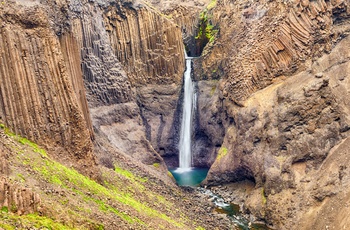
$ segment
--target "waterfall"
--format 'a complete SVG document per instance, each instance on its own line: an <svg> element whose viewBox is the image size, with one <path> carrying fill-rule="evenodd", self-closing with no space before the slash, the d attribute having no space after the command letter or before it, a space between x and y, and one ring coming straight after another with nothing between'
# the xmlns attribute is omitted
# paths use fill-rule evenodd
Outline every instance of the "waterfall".
<svg viewBox="0 0 350 230"><path fill-rule="evenodd" d="M192 158L191 151L191 143L192 125L192 121L194 106L196 102L193 83L191 77L191 68L192 58L186 56L186 70L184 74L184 91L183 112L182 116L181 129L179 147L179 169L185 171L191 169Z"/></svg>

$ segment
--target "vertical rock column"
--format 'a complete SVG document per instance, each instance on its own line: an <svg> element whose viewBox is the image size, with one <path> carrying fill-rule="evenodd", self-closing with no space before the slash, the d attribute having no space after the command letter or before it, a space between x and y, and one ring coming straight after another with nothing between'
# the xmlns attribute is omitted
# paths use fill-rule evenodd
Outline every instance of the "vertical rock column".
<svg viewBox="0 0 350 230"><path fill-rule="evenodd" d="M178 115L177 113L178 99L180 95L183 73L185 68L184 55L184 48L181 31L180 27L175 24L163 15L148 6L138 5L135 4L126 6L112 7L107 8L104 15L104 23L110 39L113 50L115 55L122 64L128 75L129 80L132 86L136 87L137 101L140 108L142 120L146 130L146 136L156 151L162 155L171 154L175 154L177 150L177 124L175 120Z"/></svg>
<svg viewBox="0 0 350 230"><path fill-rule="evenodd" d="M84 98L79 99L76 93L80 87L76 84L79 73L73 76L73 71L78 69L77 60L73 61L68 69L61 51L61 46L57 37L49 27L46 14L39 8L29 8L16 11L10 9L3 17L3 25L0 30L0 117L14 132L30 139L47 148L52 149L51 153L60 154L59 158L64 161L72 157L82 165L93 164L92 151L92 145L88 128L89 124L85 121L83 112ZM19 20L14 22L13 17ZM77 86L75 91L72 85ZM32 15L36 15L32 21Z"/></svg>
<svg viewBox="0 0 350 230"><path fill-rule="evenodd" d="M113 7L106 13L105 22L115 54L119 60L125 67L128 73L131 83L135 85L146 84L163 84L180 83L181 81L185 65L184 60L184 49L181 32L178 26L165 17L145 7L141 7L135 11L126 7L124 12L116 12Z"/></svg>

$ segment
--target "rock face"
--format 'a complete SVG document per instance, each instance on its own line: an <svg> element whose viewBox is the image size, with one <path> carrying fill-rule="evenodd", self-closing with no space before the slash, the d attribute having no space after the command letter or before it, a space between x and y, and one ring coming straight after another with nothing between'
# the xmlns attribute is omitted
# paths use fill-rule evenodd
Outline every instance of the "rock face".
<svg viewBox="0 0 350 230"><path fill-rule="evenodd" d="M214 6L216 1L212 0L204 0L184 1L162 0L151 0L150 3L164 14L171 20L177 24L181 29L183 38L182 41L186 46L186 50L189 56L200 56L200 53L197 48L195 42L195 36L198 34L199 14L204 10L205 6L212 2Z"/></svg>
<svg viewBox="0 0 350 230"><path fill-rule="evenodd" d="M0 177L0 203L1 207L10 207L6 210L9 212L15 213L19 215L27 214L37 212L40 210L40 200L39 196L31 191L31 189L25 188L18 184L14 184L9 181L6 177Z"/></svg>
<svg viewBox="0 0 350 230"><path fill-rule="evenodd" d="M129 79L133 86L141 86L147 84L168 84L181 82L184 68L184 49L182 41L182 35L177 25L172 22L166 17L143 6L133 6L136 8L125 7L123 11L119 11L114 7L109 7L105 17L105 22L112 46L114 49L115 54L118 59L124 66L128 74Z"/></svg>
<svg viewBox="0 0 350 230"><path fill-rule="evenodd" d="M348 27L343 19L347 17L347 1L301 1L295 1L287 3L280 1L261 1L254 3L250 1L218 1L216 9L213 14L212 21L220 26L219 38L214 45L208 46L200 60L202 70L199 74L202 79L212 78L218 75L227 77L223 88L225 97L235 103L243 101L253 93L273 83L273 79L278 76L292 74L303 69L305 60L311 57L318 57L325 52L329 52L334 44Z"/></svg>
<svg viewBox="0 0 350 230"><path fill-rule="evenodd" d="M193 150L195 166L212 166L205 183L209 185L246 181L253 186L241 196L245 211L279 229L309 229L315 225L318 229L330 227L340 229L349 224L348 207L341 205L348 202L349 178L347 173L350 123L349 78L350 74L349 1L245 1L222 0L209 3L216 5L206 16L219 30L214 39L207 44L201 57L194 60L198 105L196 109ZM44 146L54 158L91 176L97 176L94 152L100 163L110 168L120 159L136 160L148 166L146 171L158 177L166 171L164 160L177 167L178 142L181 107L181 89L184 60L183 36L190 54L198 54L193 38L197 31L198 15L207 0L173 3L167 0L150 2L126 0L120 1L33 1L20 0L0 3L0 119L13 131ZM0 205L19 207L13 210L19 214L39 211L40 200L33 192L10 181L7 176L9 168L6 156L0 156ZM5 145L0 145L0 154L4 152ZM333 207L338 208L338 213L329 211ZM321 212L326 212L327 218L321 218Z"/></svg>
<svg viewBox="0 0 350 230"><path fill-rule="evenodd" d="M0 115L6 125L19 134L44 145L54 153L64 156L66 151L83 165L93 164L92 149L94 130L103 135L118 149L148 164L163 162L158 153L165 157L177 158L179 128L181 84L184 67L184 48L182 35L192 39L195 32L199 11L209 1L184 2L179 5L165 1L154 3L155 7L144 1L92 2L88 4L84 1L60 1L55 4L50 2L18 1L15 9L6 4L1 5L3 23L1 41L2 59L5 64L1 70L1 76L4 82L1 89L2 103ZM68 162L68 157L57 156L63 160ZM19 106L16 101L22 101Z"/></svg>
<svg viewBox="0 0 350 230"><path fill-rule="evenodd" d="M225 128L225 136L221 149L215 150L217 155L205 183L213 185L247 180L254 184L255 188L240 197L244 203L246 211L267 222L277 229L309 229L316 224L318 229L332 227L331 219L336 218L342 223L334 225L335 230L348 225L349 221L344 215L346 208L342 209L342 218L327 211L328 217L321 221L321 210L326 211L326 207L339 206L349 201L344 192L347 188L348 180L344 173L344 165L349 133L349 102L347 98L350 85L347 79L349 75L349 21L348 1L295 1L287 4L278 1L253 3L245 1L218 1L219 10L214 10L213 19L217 22L220 29L217 39L207 46L202 57L196 61L197 67L203 67L196 72L197 79L214 79L221 77L217 85L219 99L216 103L217 116ZM199 113L207 114L204 106ZM207 128L205 132L216 133Z"/></svg>
<svg viewBox="0 0 350 230"><path fill-rule="evenodd" d="M148 146L152 145L153 153L157 152L163 155L172 155L177 153L176 141L174 138L176 135L174 115L176 114L177 102L180 95L182 78L184 67L184 47L182 41L182 36L180 28L166 17L153 9L138 5L133 8L126 8L122 15L116 15L113 10L108 11L106 19L110 37L116 55L123 65L128 73L131 84L136 87L136 101L139 107L140 116L143 124L142 128L145 136L143 136L141 142L149 141Z"/></svg>
<svg viewBox="0 0 350 230"><path fill-rule="evenodd" d="M49 14L44 8L36 7L19 6L15 8L8 5L17 3L13 2L1 5L1 15L2 25L0 31L1 68L0 72L1 82L0 116L7 126L17 133L41 144L47 148L52 148L53 152L57 152L62 154L61 158L72 158L79 162L79 167L85 165L93 165L92 144L90 137L92 136L85 96L85 92L82 82L81 73L75 65L79 59L79 50L74 49L74 42L68 39L62 39L62 46L59 38L50 26Z"/></svg>
<svg viewBox="0 0 350 230"><path fill-rule="evenodd" d="M184 68L184 50L179 27L164 16L148 6L126 1L102 4L86 5L76 8L83 20L76 20L72 29L73 35L82 49L83 71L85 85L87 89L88 101L91 109L92 121L94 128L107 137L116 148L132 156L146 164L164 162L158 153L165 154L177 154L177 148L173 136L177 133L174 129L174 116L181 89L182 76Z"/></svg>
<svg viewBox="0 0 350 230"><path fill-rule="evenodd" d="M205 81L197 81L197 107L195 111L194 128L194 138L192 151L193 157L193 164L197 167L205 167L209 168L215 160L217 153L222 145L225 134L225 130L222 121L225 120L222 104L219 97L219 90L217 86L218 82L217 80Z"/></svg>
<svg viewBox="0 0 350 230"><path fill-rule="evenodd" d="M83 165L91 164L93 160L92 153L93 128L108 138L115 147L133 156L145 163L149 164L163 162L157 152L177 154L176 140L172 137L176 134L174 116L181 89L182 76L184 68L184 49L180 27L150 6L133 1L101 2L93 2L89 4L80 1L58 2L52 6L50 2L40 4L36 2L18 1L15 9L6 4L1 5L3 23L1 30L1 56L4 63L1 74L4 83L1 87L1 103L0 115L6 125L19 134L44 145L49 149L69 152Z"/></svg>

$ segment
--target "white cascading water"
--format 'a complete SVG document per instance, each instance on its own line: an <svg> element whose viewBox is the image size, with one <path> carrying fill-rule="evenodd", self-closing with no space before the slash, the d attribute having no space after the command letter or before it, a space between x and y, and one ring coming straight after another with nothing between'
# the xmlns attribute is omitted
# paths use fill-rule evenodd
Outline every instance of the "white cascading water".
<svg viewBox="0 0 350 230"><path fill-rule="evenodd" d="M192 58L186 56L186 70L184 74L184 92L183 111L181 127L180 139L179 148L179 170L184 171L191 170L192 157L191 152L191 144L192 124L193 110L195 101L196 101L194 92L194 88L193 83L191 77L191 66Z"/></svg>

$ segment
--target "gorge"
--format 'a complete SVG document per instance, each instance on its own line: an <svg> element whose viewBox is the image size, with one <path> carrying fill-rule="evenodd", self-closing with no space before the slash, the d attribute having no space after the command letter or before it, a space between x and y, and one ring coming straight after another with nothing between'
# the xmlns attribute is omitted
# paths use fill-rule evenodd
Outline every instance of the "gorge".
<svg viewBox="0 0 350 230"><path fill-rule="evenodd" d="M185 171L192 168L209 169L204 175L205 179L199 186L222 197L227 204L237 204L253 230L255 223L265 224L272 229L345 229L350 224L349 211L350 174L349 170L350 90L350 9L348 0L276 0L272 1L238 0L113 0L2 0L0 7L0 229L236 229L237 225L211 203L213 199L196 188L178 186L169 170L179 168ZM196 99L182 89L186 86L182 76L192 79ZM186 60L184 51L195 58ZM181 123L189 129L185 132L181 127Z"/></svg>

